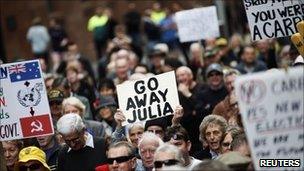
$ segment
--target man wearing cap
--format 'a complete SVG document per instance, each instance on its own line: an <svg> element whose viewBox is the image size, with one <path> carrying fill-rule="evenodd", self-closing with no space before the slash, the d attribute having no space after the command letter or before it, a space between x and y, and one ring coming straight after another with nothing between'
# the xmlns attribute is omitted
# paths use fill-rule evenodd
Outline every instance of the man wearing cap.
<svg viewBox="0 0 304 171"><path fill-rule="evenodd" d="M196 106L196 114L200 116L200 121L206 116L212 113L212 111L216 104L223 100L226 96L228 93L224 85L223 76L223 70L221 65L217 63L212 63L206 70L206 74L208 87L203 91L199 92L197 97L198 101L197 105Z"/></svg>
<svg viewBox="0 0 304 171"><path fill-rule="evenodd" d="M64 95L62 91L58 89L53 89L48 92L48 97L51 113L51 115L55 126L58 120L62 115L62 103L64 99Z"/></svg>
<svg viewBox="0 0 304 171"><path fill-rule="evenodd" d="M70 113L62 116L57 123L57 130L61 135L66 144L59 152L58 161L58 171L89 171L94 170L95 167L106 162L106 149L105 140L101 138L93 138L93 136L85 130L85 126L80 116L74 113Z"/></svg>
<svg viewBox="0 0 304 171"><path fill-rule="evenodd" d="M46 162L46 156L44 152L38 148L34 146L30 146L23 149L19 152L19 159L15 170L18 171L30 170L41 171L50 171L50 169Z"/></svg>
<svg viewBox="0 0 304 171"><path fill-rule="evenodd" d="M192 145L190 140L189 137L188 133L182 126L178 125L177 126L173 126L168 128L165 135L164 141L176 146L181 150L183 157L185 161L184 166L186 169L187 170L192 170L193 168L194 167L201 162L201 161L194 158L190 156L189 151L190 153L191 145Z"/></svg>

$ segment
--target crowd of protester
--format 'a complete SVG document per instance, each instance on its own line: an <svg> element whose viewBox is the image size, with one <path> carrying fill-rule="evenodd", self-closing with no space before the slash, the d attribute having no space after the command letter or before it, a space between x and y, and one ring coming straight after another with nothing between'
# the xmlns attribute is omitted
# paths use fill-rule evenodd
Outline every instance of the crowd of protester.
<svg viewBox="0 0 304 171"><path fill-rule="evenodd" d="M289 43L275 39L250 42L247 34L232 33L231 37L210 38L199 42L183 43L179 42L176 25L174 21L174 13L183 9L177 3L170 8L162 8L159 3L154 3L151 9L139 12L134 4L130 3L122 24L113 19L113 13L110 8L96 7L96 14L88 20L87 31L92 32L96 51L96 62L93 62L79 50L77 43L70 39L68 34L56 18L51 18L48 29L42 25L39 17L34 19L26 37L31 45L34 56L40 60L46 87L48 92L48 98L55 131L54 135L43 136L30 139L6 141L2 142L7 170L56 170L60 171L119 170L129 171L172 170L254 170L249 147L239 111L238 104L235 96L234 81L240 75L263 71L272 71L278 68L286 68L304 64L303 57L299 56L298 51ZM116 90L116 86L128 80L135 80L169 71L175 71L180 105L175 107L173 115L148 121L144 123L138 123L122 126L125 117L118 105Z"/></svg>

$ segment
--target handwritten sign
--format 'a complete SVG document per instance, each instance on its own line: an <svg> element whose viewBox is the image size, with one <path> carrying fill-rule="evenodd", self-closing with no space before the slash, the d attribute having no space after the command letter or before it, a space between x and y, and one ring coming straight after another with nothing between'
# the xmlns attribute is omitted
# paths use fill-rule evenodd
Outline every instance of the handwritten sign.
<svg viewBox="0 0 304 171"><path fill-rule="evenodd" d="M122 124L124 125L144 121L150 120L162 117L173 114L173 111L176 106L179 105L179 100L177 90L175 75L174 71L164 73L156 76L150 77L135 81L128 81L124 83L117 86L117 90L119 105L119 107L122 111L126 117L126 121Z"/></svg>
<svg viewBox="0 0 304 171"><path fill-rule="evenodd" d="M300 0L254 0L256 1L250 0L244 0L244 4L251 33L252 40L255 41L263 39L268 39L273 38L284 37L289 36L297 32L296 29L296 25L299 21L304 20L304 3Z"/></svg>
<svg viewBox="0 0 304 171"><path fill-rule="evenodd" d="M304 90L304 71L302 67L298 68L292 68L287 71L279 70L281 71L266 72L242 76L236 80L235 85L237 98L250 147L256 170L281 170L288 169L303 170L304 162L304 119L303 110L304 98L303 94ZM291 162L283 167L268 167L272 165L263 165L262 159L274 159L278 162L279 159L290 159ZM297 167L295 159L301 164Z"/></svg>
<svg viewBox="0 0 304 171"><path fill-rule="evenodd" d="M34 60L30 61L4 64L0 65L0 141L19 139L39 136L53 134L53 129L52 120L50 114L50 110L43 78L42 77L40 65L38 60Z"/></svg>
<svg viewBox="0 0 304 171"><path fill-rule="evenodd" d="M209 7L197 8L189 10L185 10L178 12L175 14L175 18L177 25L179 38L181 42L197 41L198 40L209 38L214 38L219 36L220 35L219 30L219 26L217 14L215 6L211 6Z"/></svg>

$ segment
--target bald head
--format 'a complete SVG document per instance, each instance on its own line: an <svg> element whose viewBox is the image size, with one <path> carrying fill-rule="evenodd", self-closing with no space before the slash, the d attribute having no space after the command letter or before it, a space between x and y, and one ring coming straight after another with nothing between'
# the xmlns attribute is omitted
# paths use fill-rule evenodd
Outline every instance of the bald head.
<svg viewBox="0 0 304 171"><path fill-rule="evenodd" d="M179 67L176 71L177 82L179 83L190 84L193 80L193 74L190 68L185 66L180 66L182 67Z"/></svg>

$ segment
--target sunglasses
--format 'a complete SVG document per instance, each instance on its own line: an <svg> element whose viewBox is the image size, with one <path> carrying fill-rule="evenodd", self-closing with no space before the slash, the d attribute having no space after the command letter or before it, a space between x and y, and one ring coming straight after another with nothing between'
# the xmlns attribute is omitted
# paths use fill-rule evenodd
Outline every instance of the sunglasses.
<svg viewBox="0 0 304 171"><path fill-rule="evenodd" d="M228 143L222 143L222 146L225 147L229 147L230 145L230 143L226 142Z"/></svg>
<svg viewBox="0 0 304 171"><path fill-rule="evenodd" d="M19 171L28 171L28 169L31 171L37 170L41 168L41 164L37 164L39 163L35 164L32 164L28 166L24 166L23 164L23 166L19 166Z"/></svg>
<svg viewBox="0 0 304 171"><path fill-rule="evenodd" d="M117 163L122 163L128 161L134 157L135 156L131 155L129 156L124 156L113 158L108 158L107 161L108 164L113 164L115 160Z"/></svg>
<svg viewBox="0 0 304 171"><path fill-rule="evenodd" d="M159 161L155 161L154 163L154 167L157 168L162 168L164 164L166 166L171 166L175 165L179 163L179 161L174 159L168 159L170 160Z"/></svg>

